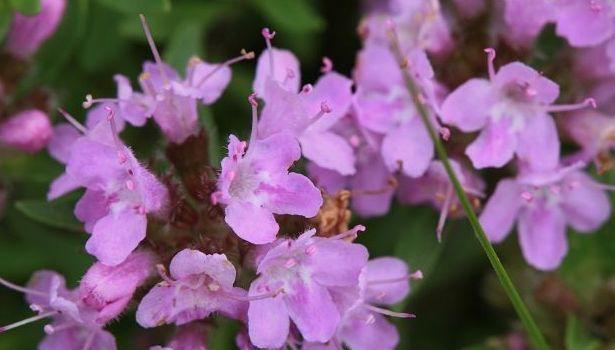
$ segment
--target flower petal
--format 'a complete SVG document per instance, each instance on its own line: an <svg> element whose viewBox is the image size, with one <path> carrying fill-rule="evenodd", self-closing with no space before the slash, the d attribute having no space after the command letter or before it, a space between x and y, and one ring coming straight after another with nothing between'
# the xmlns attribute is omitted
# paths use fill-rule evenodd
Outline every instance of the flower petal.
<svg viewBox="0 0 615 350"><path fill-rule="evenodd" d="M411 177L418 177L424 174L429 166L434 154L434 147L432 142L426 129L417 118L413 119L400 125L400 126L391 131L384 137L381 150L384 161L390 172L396 172L400 167L404 174Z"/></svg>
<svg viewBox="0 0 615 350"><path fill-rule="evenodd" d="M606 40L612 35L615 28L612 16L612 5L600 0L592 1L570 1L565 4L559 5L556 12L557 20L557 25L556 30L558 35L567 38L570 44L577 47L594 46ZM594 7L600 7L602 10L595 10Z"/></svg>
<svg viewBox="0 0 615 350"><path fill-rule="evenodd" d="M275 240L279 227L272 214L269 210L248 202L233 201L225 208L225 221L239 237L251 243L258 244L262 244L269 243Z"/></svg>
<svg viewBox="0 0 615 350"><path fill-rule="evenodd" d="M611 208L609 198L603 190L597 187L597 185L591 177L581 172L576 172L566 177L565 181L570 185L562 190L562 199L560 205L564 212L568 223L576 230L582 232L593 232L606 222L610 216Z"/></svg>
<svg viewBox="0 0 615 350"><path fill-rule="evenodd" d="M360 272L367 262L368 256L367 248L359 244L353 244L342 240L332 239L319 239L314 247L315 252L310 261L313 271L312 277L319 283L326 286L352 286L357 284ZM333 270L331 266L337 266Z"/></svg>
<svg viewBox="0 0 615 350"><path fill-rule="evenodd" d="M323 202L321 193L308 178L303 175L296 173L290 173L272 178L269 184L261 184L259 190L266 194L267 198L264 204L265 207L277 214L284 214L299 215L307 217L313 217L317 214L319 209Z"/></svg>
<svg viewBox="0 0 615 350"><path fill-rule="evenodd" d="M529 163L533 170L549 170L554 169L559 165L560 145L556 125L551 116L542 113L526 117L526 123L523 129L519 131L516 151L519 158Z"/></svg>
<svg viewBox="0 0 615 350"><path fill-rule="evenodd" d="M315 163L320 167L336 171L342 175L350 175L354 174L356 170L354 166L355 158L353 149L349 144L346 139L332 132L324 131L319 131L315 132L309 132L305 134L300 138L301 148L304 156Z"/></svg>
<svg viewBox="0 0 615 350"><path fill-rule="evenodd" d="M97 221L93 228L91 237L86 243L86 250L104 264L114 266L123 262L145 237L146 232L147 220L146 215L135 213L132 208L127 208L116 213L112 212L106 216Z"/></svg>
<svg viewBox="0 0 615 350"><path fill-rule="evenodd" d="M519 240L522 252L527 262L533 266L541 270L551 270L558 267L566 254L568 247L566 236L565 216L558 207L547 207L544 203L540 203L535 206L521 211L519 218L519 223L518 227L519 235Z"/></svg>
<svg viewBox="0 0 615 350"><path fill-rule="evenodd" d="M471 79L460 86L450 94L444 101L441 108L441 117L443 122L452 125L465 132L471 132L479 130L484 126L487 121L489 108L492 102L492 95L491 91L493 88L490 82L484 79Z"/></svg>
<svg viewBox="0 0 615 350"><path fill-rule="evenodd" d="M282 296L250 301L248 312L248 329L251 342L256 346L260 348L281 348L285 343L287 339L289 331L290 323L288 312ZM258 281L254 281L250 287L249 296L255 296L260 294L257 290Z"/></svg>
<svg viewBox="0 0 615 350"><path fill-rule="evenodd" d="M259 96L265 98L266 101L272 101L273 96L268 95L269 93L266 87L269 81L273 81L279 84L284 90L296 94L299 90L300 80L300 75L299 62L292 52L276 48L272 48L273 58L273 70L270 64L270 52L268 49L263 51L259 57L257 63L255 78L253 84L253 91Z"/></svg>
<svg viewBox="0 0 615 350"><path fill-rule="evenodd" d="M491 122L483 129L479 135L466 149L465 153L468 155L476 169L481 169L487 167L502 167L512 159L517 146L517 138L511 129L511 122L507 118L503 118L496 122Z"/></svg>
<svg viewBox="0 0 615 350"><path fill-rule="evenodd" d="M340 321L340 315L328 291L323 287L316 283L307 284L300 282L292 286L292 292L290 291L286 294L287 306L290 317L296 325L305 340L310 341L324 342L329 340L333 336Z"/></svg>
<svg viewBox="0 0 615 350"><path fill-rule="evenodd" d="M515 180L511 179L503 179L498 184L495 191L486 204L480 216L480 222L491 242L499 242L503 240L512 229L514 223L522 204L521 192L521 188Z"/></svg>
<svg viewBox="0 0 615 350"><path fill-rule="evenodd" d="M368 261L364 271L364 275L367 285L367 289L366 300L372 303L383 304L394 304L402 300L408 295L410 287L408 275L409 273L408 265L401 259L392 257L382 257ZM387 282L395 279L399 280L395 282Z"/></svg>
<svg viewBox="0 0 615 350"><path fill-rule="evenodd" d="M381 314L371 314L367 311L360 310L354 313L350 318L346 320L340 331L340 336L344 343L354 350L370 350L374 349L389 350L395 349L399 341L399 335L396 327L385 319ZM370 322L371 319L373 315L373 322Z"/></svg>

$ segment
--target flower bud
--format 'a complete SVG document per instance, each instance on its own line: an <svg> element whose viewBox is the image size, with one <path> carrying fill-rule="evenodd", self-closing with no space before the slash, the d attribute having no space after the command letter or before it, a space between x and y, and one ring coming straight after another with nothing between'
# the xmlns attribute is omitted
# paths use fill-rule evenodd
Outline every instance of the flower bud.
<svg viewBox="0 0 615 350"><path fill-rule="evenodd" d="M41 10L36 16L26 16L16 12L11 24L6 45L6 50L13 55L19 58L26 58L34 53L44 41L48 39L56 30L63 16L66 4L66 0L41 0Z"/></svg>
<svg viewBox="0 0 615 350"><path fill-rule="evenodd" d="M99 320L104 321L110 320L120 314L131 299L135 291L155 270L155 259L152 253L148 251L135 251L121 264L114 266L109 266L105 265L100 262L95 263L86 273L82 279L79 288L79 295L81 300L88 306L99 311Z"/></svg>
<svg viewBox="0 0 615 350"><path fill-rule="evenodd" d="M51 124L47 115L42 111L35 109L30 109L18 113L10 117L9 120L0 125L0 143L30 153L35 153L46 147L51 138L53 133Z"/></svg>

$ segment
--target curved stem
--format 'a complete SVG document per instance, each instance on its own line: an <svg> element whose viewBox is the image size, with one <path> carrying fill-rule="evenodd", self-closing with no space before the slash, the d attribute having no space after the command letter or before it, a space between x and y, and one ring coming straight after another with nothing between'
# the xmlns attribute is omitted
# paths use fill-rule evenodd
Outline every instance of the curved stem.
<svg viewBox="0 0 615 350"><path fill-rule="evenodd" d="M396 58L401 70L406 87L424 124L428 131L431 138L435 145L436 151L445 168L446 172L454 187L456 193L477 238L496 274L501 285L505 291L520 319L535 348L541 350L548 350L549 347L547 343L528 309L489 241L467 196L460 182L452 168L448 158L447 153L443 145L429 120L429 113L425 106L421 101L419 88L417 87L407 69L408 63L401 50L398 41L394 28L390 28L389 33L391 48Z"/></svg>

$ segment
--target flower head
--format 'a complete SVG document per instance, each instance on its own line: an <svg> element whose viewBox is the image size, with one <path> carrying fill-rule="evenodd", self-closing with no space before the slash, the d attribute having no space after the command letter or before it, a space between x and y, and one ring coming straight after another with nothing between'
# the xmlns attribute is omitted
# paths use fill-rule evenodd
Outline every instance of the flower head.
<svg viewBox="0 0 615 350"><path fill-rule="evenodd" d="M164 280L151 289L141 301L137 310L137 322L144 328L156 327L165 324L173 324L180 325L207 317L214 312L219 312L226 316L241 320L245 314L245 291L239 288L233 287L236 275L235 269L224 254L205 254L199 251L185 248L174 256L169 267L170 273L168 277L163 269L159 270Z"/></svg>
<svg viewBox="0 0 615 350"><path fill-rule="evenodd" d="M112 139L87 135L75 141L66 169L68 176L79 185L86 188L86 192L76 205L75 212L76 217L84 222L86 230L92 234L86 245L86 250L107 265L117 265L124 261L145 237L147 222L146 214L161 211L167 199L167 190L153 175L138 162L130 150L120 142L115 130L113 111L109 111L109 120Z"/></svg>
<svg viewBox="0 0 615 350"><path fill-rule="evenodd" d="M15 13L8 34L6 45L6 50L15 56L21 58L27 58L37 51L41 44L47 40L56 30L60 23L63 16L66 5L66 0L40 0L41 11L35 16L27 16L20 13Z"/></svg>
<svg viewBox="0 0 615 350"><path fill-rule="evenodd" d="M279 228L273 214L288 214L314 217L322 204L322 197L319 191L308 178L297 173L288 172L289 167L301 156L299 146L295 138L289 133L280 132L263 139L256 139L254 134L256 126L254 124L250 143L242 142L233 135L229 137L228 156L222 160L222 168L218 181L218 192L213 194L212 199L225 205L225 220L238 236L252 243L259 244L269 243L274 240ZM253 105L253 118L256 119L256 107Z"/></svg>
<svg viewBox="0 0 615 350"><path fill-rule="evenodd" d="M559 160L559 140L554 122L549 113L580 109L595 104L592 99L573 105L552 105L559 94L559 86L530 67L518 62L514 62L501 67L496 74L493 64L496 52L491 49L486 49L489 65L489 80L477 78L472 79L463 84L450 94L442 104L441 115L443 121L456 127L465 132L481 131L478 137L465 151L470 158L475 168L502 167L512 159L514 154L535 167L551 168L556 166Z"/></svg>
<svg viewBox="0 0 615 350"><path fill-rule="evenodd" d="M365 247L336 238L322 238L314 236L316 230L309 230L295 240L285 239L280 240L259 260L257 271L259 277L250 285L249 296L252 298L248 312L249 335L253 344L259 347L281 347L287 339L291 318L305 340L323 342L329 340L334 334L341 317L332 297L330 288L357 285L360 272L367 260L368 254Z"/></svg>
<svg viewBox="0 0 615 350"><path fill-rule="evenodd" d="M15 148L28 153L35 153L45 148L52 138L53 133L51 124L47 115L42 111L35 109L29 109L10 116L8 120L0 124L0 144Z"/></svg>
<svg viewBox="0 0 615 350"><path fill-rule="evenodd" d="M566 226L570 225L576 231L589 233L599 228L610 216L610 201L604 190L606 188L578 169L580 165L576 164L568 167L551 169L547 171L526 170L515 179L504 179L499 182L494 193L487 202L479 219L490 240L494 242L501 242L512 229L513 225L517 223L521 249L526 260L532 265L541 270L551 270L558 267L566 254L568 247L566 237Z"/></svg>

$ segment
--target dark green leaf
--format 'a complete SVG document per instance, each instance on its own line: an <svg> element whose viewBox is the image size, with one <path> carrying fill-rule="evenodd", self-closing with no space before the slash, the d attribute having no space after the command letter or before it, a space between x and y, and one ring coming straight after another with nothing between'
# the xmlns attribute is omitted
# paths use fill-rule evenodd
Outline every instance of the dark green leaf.
<svg viewBox="0 0 615 350"><path fill-rule="evenodd" d="M108 0L97 0L102 4L120 12L127 14L135 15L140 13L146 14L164 12L170 11L171 7L171 0L132 0L128 1Z"/></svg>
<svg viewBox="0 0 615 350"><path fill-rule="evenodd" d="M60 229L69 230L75 232L83 232L82 224L77 221L73 214L74 202L67 199L57 199L59 200L49 202L37 200L23 200L15 203L16 208L31 219L46 225Z"/></svg>
<svg viewBox="0 0 615 350"><path fill-rule="evenodd" d="M315 10L308 1L302 0L296 0L292 1L284 0L266 0L268 1L252 0L253 5L271 22L271 26L276 30L283 33L288 32L313 33L324 29L325 22Z"/></svg>
<svg viewBox="0 0 615 350"><path fill-rule="evenodd" d="M41 0L9 0L11 7L16 11L21 13L25 15L35 15L41 10L40 3Z"/></svg>
<svg viewBox="0 0 615 350"><path fill-rule="evenodd" d="M203 23L189 21L181 24L175 29L172 35L169 39L168 44L164 53L164 61L178 70L183 71L189 59L194 56L201 56L203 52L203 39L202 35L203 31Z"/></svg>
<svg viewBox="0 0 615 350"><path fill-rule="evenodd" d="M569 315L567 321L565 338L566 350L597 350L600 346L599 342L594 339L577 319L574 315Z"/></svg>

